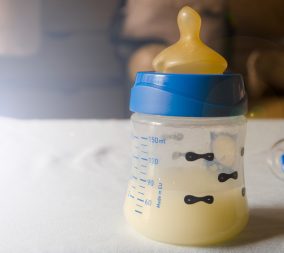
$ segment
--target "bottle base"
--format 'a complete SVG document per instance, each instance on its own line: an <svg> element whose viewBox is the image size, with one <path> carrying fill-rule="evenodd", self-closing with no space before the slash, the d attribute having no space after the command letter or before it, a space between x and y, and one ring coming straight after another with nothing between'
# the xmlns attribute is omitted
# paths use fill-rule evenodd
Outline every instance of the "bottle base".
<svg viewBox="0 0 284 253"><path fill-rule="evenodd" d="M143 226L139 226L131 221L129 216L125 215L127 221L130 226L137 232L149 239L163 243L181 246L207 247L212 246L217 246L228 242L232 240L240 234L244 229L247 225L249 217L248 215L240 221L232 228L228 231L224 231L223 233L207 234L203 236L201 235L197 235L193 233L179 232L178 234L176 233L169 232L161 233L161 231L156 231L152 229L147 229ZM170 227L169 230L170 231Z"/></svg>

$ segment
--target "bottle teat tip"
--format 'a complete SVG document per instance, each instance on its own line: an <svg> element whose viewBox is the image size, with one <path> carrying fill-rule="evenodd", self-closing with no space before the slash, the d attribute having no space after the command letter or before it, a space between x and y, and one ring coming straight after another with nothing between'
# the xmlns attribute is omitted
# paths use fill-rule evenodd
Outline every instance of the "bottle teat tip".
<svg viewBox="0 0 284 253"><path fill-rule="evenodd" d="M189 39L193 37L194 38L199 38L199 36L201 25L201 19L198 13L193 9L188 6L184 6L179 12L177 19L178 27L179 27L180 35L181 39Z"/></svg>
<svg viewBox="0 0 284 253"><path fill-rule="evenodd" d="M153 61L153 67L157 72L174 73L210 74L222 74L227 67L227 63L225 59L215 51L208 47L201 41L199 36L201 27L201 18L197 12L188 6L184 6L179 12L177 19L178 25L180 32L180 37L179 41L162 51Z"/></svg>

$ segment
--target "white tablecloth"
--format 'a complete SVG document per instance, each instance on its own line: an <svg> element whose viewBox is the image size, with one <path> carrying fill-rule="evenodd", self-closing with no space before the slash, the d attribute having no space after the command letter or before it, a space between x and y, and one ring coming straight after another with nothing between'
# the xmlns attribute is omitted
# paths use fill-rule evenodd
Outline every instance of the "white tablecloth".
<svg viewBox="0 0 284 253"><path fill-rule="evenodd" d="M56 121L47 120L21 121L1 118L0 123L0 155L1 159L0 174L0 253L57 253L124 252L128 253L139 252L181 252L284 252L284 182L276 178L269 169L266 163L267 150L278 140L284 137L284 121L249 121L248 128L245 162L247 193L251 212L250 221L246 229L236 240L223 246L203 248L183 247L164 244L149 240L132 230L125 222L122 211L123 202L130 170L130 146L129 121L68 120Z"/></svg>

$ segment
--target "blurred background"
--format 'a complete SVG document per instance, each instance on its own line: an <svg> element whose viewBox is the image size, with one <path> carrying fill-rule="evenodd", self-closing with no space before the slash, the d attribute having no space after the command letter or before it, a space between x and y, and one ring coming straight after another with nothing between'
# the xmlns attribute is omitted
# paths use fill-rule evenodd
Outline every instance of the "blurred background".
<svg viewBox="0 0 284 253"><path fill-rule="evenodd" d="M179 9L187 3L202 15L202 39L210 46L227 58L229 65L228 71L243 73L249 97L249 118L284 118L284 0L278 0L127 0L0 0L0 115L19 118L129 118L128 98L136 71L152 70L151 62L155 55L179 38L176 17Z"/></svg>

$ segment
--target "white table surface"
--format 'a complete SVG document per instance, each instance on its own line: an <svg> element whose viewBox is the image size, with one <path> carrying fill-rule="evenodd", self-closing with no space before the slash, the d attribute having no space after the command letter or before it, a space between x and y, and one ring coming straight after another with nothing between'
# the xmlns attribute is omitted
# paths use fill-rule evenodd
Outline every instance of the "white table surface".
<svg viewBox="0 0 284 253"><path fill-rule="evenodd" d="M284 121L249 121L248 128L245 162L247 192L250 208L250 221L243 233L234 241L220 247L197 248L168 245L149 240L132 230L124 221L122 210L130 169L130 146L129 121L70 120L60 121L42 120L24 121L0 118L0 155L1 159L0 174L0 253L58 253L125 252L129 253L140 252L242 252L284 252L284 182L273 176L266 163L266 152L275 142L284 137Z"/></svg>

